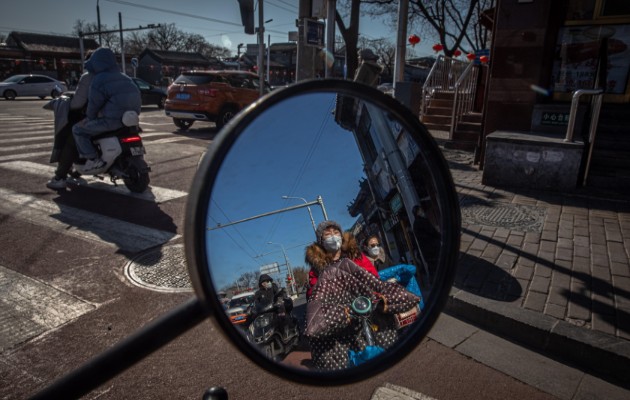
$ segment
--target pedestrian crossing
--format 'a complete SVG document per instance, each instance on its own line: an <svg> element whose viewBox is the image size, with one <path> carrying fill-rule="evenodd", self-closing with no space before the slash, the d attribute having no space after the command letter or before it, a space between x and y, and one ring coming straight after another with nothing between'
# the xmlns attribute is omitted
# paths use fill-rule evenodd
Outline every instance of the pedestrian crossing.
<svg viewBox="0 0 630 400"><path fill-rule="evenodd" d="M92 243L97 243L131 253L136 253L168 242L181 237L175 233L150 228L85 210L40 198L35 194L20 193L14 189L0 187L0 215L7 215L53 231L59 232ZM0 175L23 174L41 177L42 186L54 173L57 164L47 163L52 150L54 125L52 118L22 116L0 112ZM91 189L112 193L157 204L163 203L187 196L187 192L152 185L143 193L132 193L119 181L117 186L106 175L104 179L91 176L83 176L86 185ZM172 129L172 125L164 123L141 123L143 130L142 136L145 147L163 143L173 143L189 139L186 137L173 135L168 129Z"/></svg>

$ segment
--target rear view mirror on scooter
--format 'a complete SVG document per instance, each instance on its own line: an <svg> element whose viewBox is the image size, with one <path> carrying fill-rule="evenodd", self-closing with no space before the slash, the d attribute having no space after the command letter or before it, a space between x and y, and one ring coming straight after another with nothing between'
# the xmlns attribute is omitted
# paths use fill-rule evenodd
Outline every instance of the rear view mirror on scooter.
<svg viewBox="0 0 630 400"><path fill-rule="evenodd" d="M42 392L42 396L79 397L210 316L236 348L264 369L292 381L316 385L338 385L366 379L394 365L413 350L431 328L445 304L452 284L459 251L460 219L458 199L448 167L437 144L415 115L394 99L370 87L348 81L322 80L299 83L269 94L240 113L217 135L200 164L190 191L184 231L188 269L197 297L154 323ZM262 276L270 276L284 300L257 313L255 304L235 300L231 307L225 298L242 299L238 294L257 290ZM323 228L338 226L343 231L342 260L319 263L310 250L324 246ZM376 236L383 255L371 262L379 271L377 277L357 266L359 258L372 255L367 240ZM326 281L323 269L343 263L334 279ZM307 273L314 267L316 281ZM221 382L208 382L208 386L221 386ZM308 326L318 320L318 330ZM304 298L307 286L310 298Z"/></svg>

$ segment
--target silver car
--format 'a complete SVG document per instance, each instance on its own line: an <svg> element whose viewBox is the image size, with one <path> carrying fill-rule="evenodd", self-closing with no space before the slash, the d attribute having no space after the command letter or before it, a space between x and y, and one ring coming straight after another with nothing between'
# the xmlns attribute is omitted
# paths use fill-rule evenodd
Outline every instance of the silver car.
<svg viewBox="0 0 630 400"><path fill-rule="evenodd" d="M36 96L42 99L48 96L55 98L68 89L65 83L44 75L30 74L24 74L22 75L15 75L8 78L4 81L0 83L0 95L9 100L13 100L17 97L30 96Z"/></svg>

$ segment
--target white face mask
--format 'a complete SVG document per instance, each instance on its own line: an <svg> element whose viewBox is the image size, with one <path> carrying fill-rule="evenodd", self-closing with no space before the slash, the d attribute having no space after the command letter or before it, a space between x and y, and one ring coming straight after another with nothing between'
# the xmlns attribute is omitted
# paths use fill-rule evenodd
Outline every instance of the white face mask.
<svg viewBox="0 0 630 400"><path fill-rule="evenodd" d="M262 283L263 288L268 289L272 287L272 283L268 281L266 281Z"/></svg>
<svg viewBox="0 0 630 400"><path fill-rule="evenodd" d="M323 240L323 246L327 252L334 252L338 251L341 247L342 241L342 237L339 235L333 235Z"/></svg>
<svg viewBox="0 0 630 400"><path fill-rule="evenodd" d="M369 248L368 252L371 256L375 257L378 256L380 251L380 247L378 246L373 247Z"/></svg>

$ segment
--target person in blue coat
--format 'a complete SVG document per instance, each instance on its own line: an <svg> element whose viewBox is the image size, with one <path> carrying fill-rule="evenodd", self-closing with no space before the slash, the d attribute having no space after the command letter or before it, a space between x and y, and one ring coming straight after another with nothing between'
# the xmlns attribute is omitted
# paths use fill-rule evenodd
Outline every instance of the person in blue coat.
<svg viewBox="0 0 630 400"><path fill-rule="evenodd" d="M141 109L141 95L139 90L132 80L120 72L113 52L107 48L98 48L84 65L89 73L93 75L90 87L85 119L73 127L73 134L80 156L87 159L84 169L86 173L99 169L105 165L104 161L99 158L98 153L91 141L91 137L106 132L116 130L123 127L122 118L124 113L128 111L135 111L139 116Z"/></svg>

